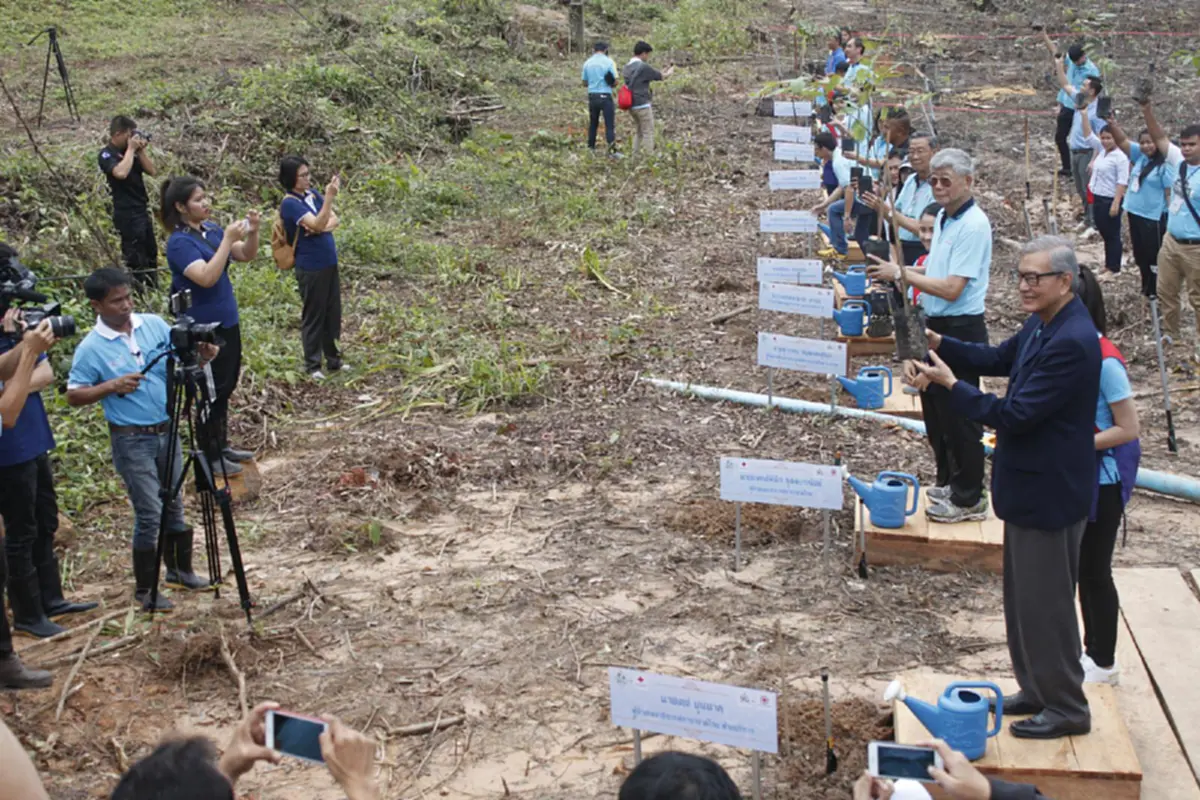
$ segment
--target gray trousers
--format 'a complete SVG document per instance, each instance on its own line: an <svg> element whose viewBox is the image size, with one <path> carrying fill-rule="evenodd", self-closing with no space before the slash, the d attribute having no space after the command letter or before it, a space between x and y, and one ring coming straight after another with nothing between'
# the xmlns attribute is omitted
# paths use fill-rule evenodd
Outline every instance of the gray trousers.
<svg viewBox="0 0 1200 800"><path fill-rule="evenodd" d="M1003 551L1003 593L1007 640L1014 673L1025 698L1043 707L1047 722L1085 723L1090 719L1090 711L1082 687L1081 642L1076 612L1075 593L1078 580L1080 547L1087 520L1083 519L1065 529L1042 530L1005 523Z"/></svg>
<svg viewBox="0 0 1200 800"><path fill-rule="evenodd" d="M1081 218L1091 227L1094 227L1093 210L1087 199L1090 176L1087 168L1095 154L1090 149L1085 151L1071 151L1071 170L1073 182L1082 204L1084 212Z"/></svg>

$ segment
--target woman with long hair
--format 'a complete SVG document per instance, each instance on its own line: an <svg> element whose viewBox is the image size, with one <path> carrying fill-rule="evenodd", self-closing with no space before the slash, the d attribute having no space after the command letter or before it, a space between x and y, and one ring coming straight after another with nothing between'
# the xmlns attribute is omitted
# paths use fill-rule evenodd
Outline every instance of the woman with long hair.
<svg viewBox="0 0 1200 800"><path fill-rule="evenodd" d="M255 209L225 229L211 220L211 203L204 184L198 177L184 176L170 179L161 188L161 217L165 230L170 231L166 250L167 260L172 276L172 292L191 291L191 306L187 313L198 323L220 323L219 335L224 341L218 356L210 363L216 394L213 401L211 435L217 437L220 455L211 461L215 473L236 474L241 471L240 463L252 459L253 453L232 448L228 441L228 406L240 375L242 356L239 309L228 272L231 261L250 262L258 252L260 215Z"/></svg>
<svg viewBox="0 0 1200 800"><path fill-rule="evenodd" d="M1115 656L1118 625L1119 600L1112 574L1112 557L1127 502L1132 492L1140 459L1139 424L1136 406L1122 355L1113 343L1105 337L1107 322L1101 286L1092 271L1081 265L1078 294L1091 315L1101 341L1102 364L1095 427L1098 490L1080 548L1078 590L1084 625L1084 652L1081 658L1086 682L1117 684L1120 676Z"/></svg>
<svg viewBox="0 0 1200 800"><path fill-rule="evenodd" d="M1165 162L1166 153L1160 152L1147 129L1140 132L1136 143L1129 139L1113 119L1108 126L1118 147L1126 153L1132 163L1128 190L1124 199L1124 206L1128 219L1133 256L1141 274L1142 294L1146 297L1156 296L1157 288L1157 259L1166 229L1166 196L1175 178Z"/></svg>

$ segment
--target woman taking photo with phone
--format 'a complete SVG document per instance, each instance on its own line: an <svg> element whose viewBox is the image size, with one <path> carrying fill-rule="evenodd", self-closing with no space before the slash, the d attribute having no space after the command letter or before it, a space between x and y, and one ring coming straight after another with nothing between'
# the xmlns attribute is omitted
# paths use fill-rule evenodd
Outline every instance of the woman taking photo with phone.
<svg viewBox="0 0 1200 800"><path fill-rule="evenodd" d="M1141 291L1145 298L1156 296L1157 267L1158 253L1163 241L1167 222L1166 194L1175 179L1165 160L1166 154L1159 151L1148 131L1144 130L1139 134L1137 143L1130 141L1115 119L1110 119L1106 130L1110 131L1118 148L1125 152L1131 163L1128 190L1124 199L1124 208L1127 214L1134 259L1141 274Z"/></svg>
<svg viewBox="0 0 1200 800"><path fill-rule="evenodd" d="M336 244L332 233L340 224L332 205L340 189L340 178L336 175L327 183L325 196L314 190L309 162L298 156L288 156L281 160L279 179L287 193L279 209L287 240L294 249L294 268L302 302L301 328L305 370L313 380L323 380L326 376L322 369L322 355L327 370L335 372L345 368L339 348L342 319L342 308Z"/></svg>
<svg viewBox="0 0 1200 800"><path fill-rule="evenodd" d="M191 307L186 313L199 323L220 323L219 335L224 340L218 355L210 364L216 392L212 408L212 434L218 437L222 457L212 462L214 473L231 475L241 472L240 463L252 459L253 453L231 448L228 441L228 406L240 375L242 351L238 306L228 272L231 260L246 262L253 260L258 250L259 211L254 210L225 229L210 220L211 206L204 184L197 178L188 176L170 179L161 189L161 218L165 228L171 232L165 252L172 275L172 293L187 290L191 291Z"/></svg>

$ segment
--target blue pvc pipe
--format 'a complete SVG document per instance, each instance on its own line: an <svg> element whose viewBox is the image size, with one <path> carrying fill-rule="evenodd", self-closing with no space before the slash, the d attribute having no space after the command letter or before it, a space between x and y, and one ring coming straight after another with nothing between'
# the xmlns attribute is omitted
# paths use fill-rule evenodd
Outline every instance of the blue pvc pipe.
<svg viewBox="0 0 1200 800"><path fill-rule="evenodd" d="M793 413L806 413L823 414L875 421L897 426L925 436L926 430L923 421L860 409L813 402L777 396L770 398L766 395L748 392L652 378L642 378L641 380L657 387L710 400L723 400L751 406L767 407L769 402L771 406ZM1200 504L1200 481L1193 478L1149 469L1143 467L1138 470L1136 484L1137 488Z"/></svg>

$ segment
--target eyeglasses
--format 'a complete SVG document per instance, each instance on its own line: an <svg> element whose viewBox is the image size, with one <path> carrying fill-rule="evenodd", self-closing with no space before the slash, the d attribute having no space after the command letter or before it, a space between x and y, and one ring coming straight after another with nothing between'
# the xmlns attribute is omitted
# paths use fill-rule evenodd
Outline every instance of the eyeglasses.
<svg viewBox="0 0 1200 800"><path fill-rule="evenodd" d="M931 187L944 186L948 188L952 186L953 179L949 178L945 178L934 176L932 176L927 180Z"/></svg>
<svg viewBox="0 0 1200 800"><path fill-rule="evenodd" d="M1061 271L1037 272L1017 272L1019 286L1022 282L1032 288L1038 287L1042 278L1064 274L1065 272Z"/></svg>

